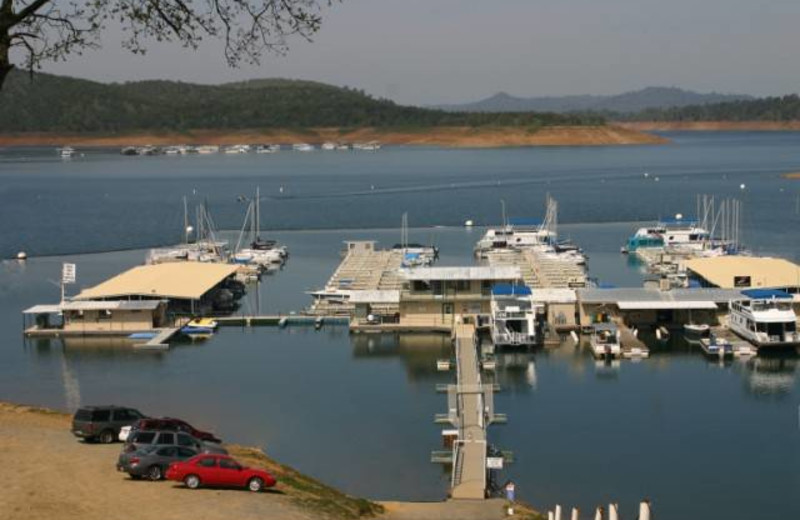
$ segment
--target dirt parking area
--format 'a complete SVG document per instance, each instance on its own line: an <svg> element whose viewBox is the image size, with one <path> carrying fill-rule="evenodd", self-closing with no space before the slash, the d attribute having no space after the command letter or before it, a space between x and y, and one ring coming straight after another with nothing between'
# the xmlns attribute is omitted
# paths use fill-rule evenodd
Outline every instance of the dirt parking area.
<svg viewBox="0 0 800 520"><path fill-rule="evenodd" d="M119 443L108 445L88 444L78 440L69 433L70 418L63 415L0 403L0 458L3 462L0 479L0 520L29 520L38 519L78 520L138 519L181 520L192 519L215 520L314 519L326 515L311 507L305 507L299 502L296 491L281 484L273 491L254 493L248 491L209 489L190 490L177 483L168 481L156 482L130 480L127 474L118 472L114 466L121 448ZM243 462L253 464L245 456Z"/></svg>

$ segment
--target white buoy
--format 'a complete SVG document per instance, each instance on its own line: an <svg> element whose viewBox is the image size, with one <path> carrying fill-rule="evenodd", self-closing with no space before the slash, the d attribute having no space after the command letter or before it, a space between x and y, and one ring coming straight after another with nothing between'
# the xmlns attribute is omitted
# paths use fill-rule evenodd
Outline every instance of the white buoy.
<svg viewBox="0 0 800 520"><path fill-rule="evenodd" d="M647 172L645 172L644 175L645 178L648 178L649 177L649 173ZM575 509L572 510L575 511Z"/></svg>
<svg viewBox="0 0 800 520"><path fill-rule="evenodd" d="M279 188L279 193L284 193L284 188L285 187L281 186Z"/></svg>
<svg viewBox="0 0 800 520"><path fill-rule="evenodd" d="M659 182L660 178L659 180L659 177L655 177L654 181L657 182Z"/></svg>
<svg viewBox="0 0 800 520"><path fill-rule="evenodd" d="M560 505L556 505L555 510L555 520L562 520L562 508Z"/></svg>
<svg viewBox="0 0 800 520"><path fill-rule="evenodd" d="M597 507L596 510L595 517L594 515L594 520L603 520L603 508L601 507Z"/></svg>
<svg viewBox="0 0 800 520"><path fill-rule="evenodd" d="M464 225L466 226L464 227L473 227L474 223L473 220L466 220Z"/></svg>
<svg viewBox="0 0 800 520"><path fill-rule="evenodd" d="M611 520L619 520L618 509L618 504L614 503L610 503L609 506L609 512L608 519Z"/></svg>
<svg viewBox="0 0 800 520"><path fill-rule="evenodd" d="M639 520L651 520L651 509L649 500L645 500L640 503L639 512Z"/></svg>
<svg viewBox="0 0 800 520"><path fill-rule="evenodd" d="M741 184L740 185L740 190L744 190L746 189L746 185L743 183Z"/></svg>
<svg viewBox="0 0 800 520"><path fill-rule="evenodd" d="M23 261L27 259L27 253L23 251L19 251L16 256L17 260Z"/></svg>
<svg viewBox="0 0 800 520"><path fill-rule="evenodd" d="M571 520L579 520L579 509L574 507L573 506L571 513Z"/></svg>

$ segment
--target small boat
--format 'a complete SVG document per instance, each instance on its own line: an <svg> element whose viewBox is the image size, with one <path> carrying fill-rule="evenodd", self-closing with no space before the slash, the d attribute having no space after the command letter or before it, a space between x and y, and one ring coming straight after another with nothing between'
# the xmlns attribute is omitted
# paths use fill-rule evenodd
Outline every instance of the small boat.
<svg viewBox="0 0 800 520"><path fill-rule="evenodd" d="M686 323L683 327L686 334L690 334L696 336L704 336L709 333L710 329L710 325L706 324L702 324Z"/></svg>
<svg viewBox="0 0 800 520"><path fill-rule="evenodd" d="M712 334L707 338L700 338L700 345L704 352L706 354L710 356L716 356L720 358L728 357L732 357L734 353L733 350L733 346L727 339L720 338L713 334Z"/></svg>
<svg viewBox="0 0 800 520"><path fill-rule="evenodd" d="M337 144L333 142L326 142L321 145L321 149L327 151L331 151L336 150L337 146Z"/></svg>
<svg viewBox="0 0 800 520"><path fill-rule="evenodd" d="M210 318L195 318L180 329L182 334L191 335L209 335L213 334L218 325L218 322Z"/></svg>
<svg viewBox="0 0 800 520"><path fill-rule="evenodd" d="M303 152L310 152L315 150L314 146L310 144L304 143L297 143L293 145L293 150Z"/></svg>
<svg viewBox="0 0 800 520"><path fill-rule="evenodd" d="M137 148L133 146L126 146L121 149L121 155L129 156L133 156L137 155Z"/></svg>
<svg viewBox="0 0 800 520"><path fill-rule="evenodd" d="M619 358L621 354L621 347L618 327L613 323L598 323L594 325L590 343L593 353L596 358Z"/></svg>
<svg viewBox="0 0 800 520"><path fill-rule="evenodd" d="M59 153L61 157L66 159L71 158L75 155L76 151L75 149L69 146L64 147L59 149Z"/></svg>

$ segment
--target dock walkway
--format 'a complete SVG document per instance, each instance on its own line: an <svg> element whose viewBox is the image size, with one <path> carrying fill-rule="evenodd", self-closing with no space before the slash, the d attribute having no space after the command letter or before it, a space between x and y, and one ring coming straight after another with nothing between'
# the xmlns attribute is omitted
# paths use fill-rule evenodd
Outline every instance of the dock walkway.
<svg viewBox="0 0 800 520"><path fill-rule="evenodd" d="M157 335L154 336L144 343L140 343L134 344L134 348L152 350L162 350L170 348L169 347L168 341L180 330L180 327L175 327L169 328L160 329Z"/></svg>

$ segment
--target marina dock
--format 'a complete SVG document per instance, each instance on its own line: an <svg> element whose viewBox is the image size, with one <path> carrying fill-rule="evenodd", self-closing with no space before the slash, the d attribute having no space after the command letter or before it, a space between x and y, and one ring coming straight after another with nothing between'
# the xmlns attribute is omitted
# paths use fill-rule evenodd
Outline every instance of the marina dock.
<svg viewBox="0 0 800 520"><path fill-rule="evenodd" d="M473 324L457 324L453 330L457 377L456 384L447 386L448 400L448 414L436 418L437 422L448 423L457 430L457 439L453 442L452 457L445 457L439 460L445 462L452 462L451 485L451 497L455 499L486 499L487 483L487 426L494 422L503 422L504 417L495 414L493 407L494 384L483 384L475 328Z"/></svg>
<svg viewBox="0 0 800 520"><path fill-rule="evenodd" d="M134 348L145 350L165 350L169 348L169 340L180 331L180 327L176 327L172 328L166 328L162 329L154 336L144 343L138 343L134 344Z"/></svg>

